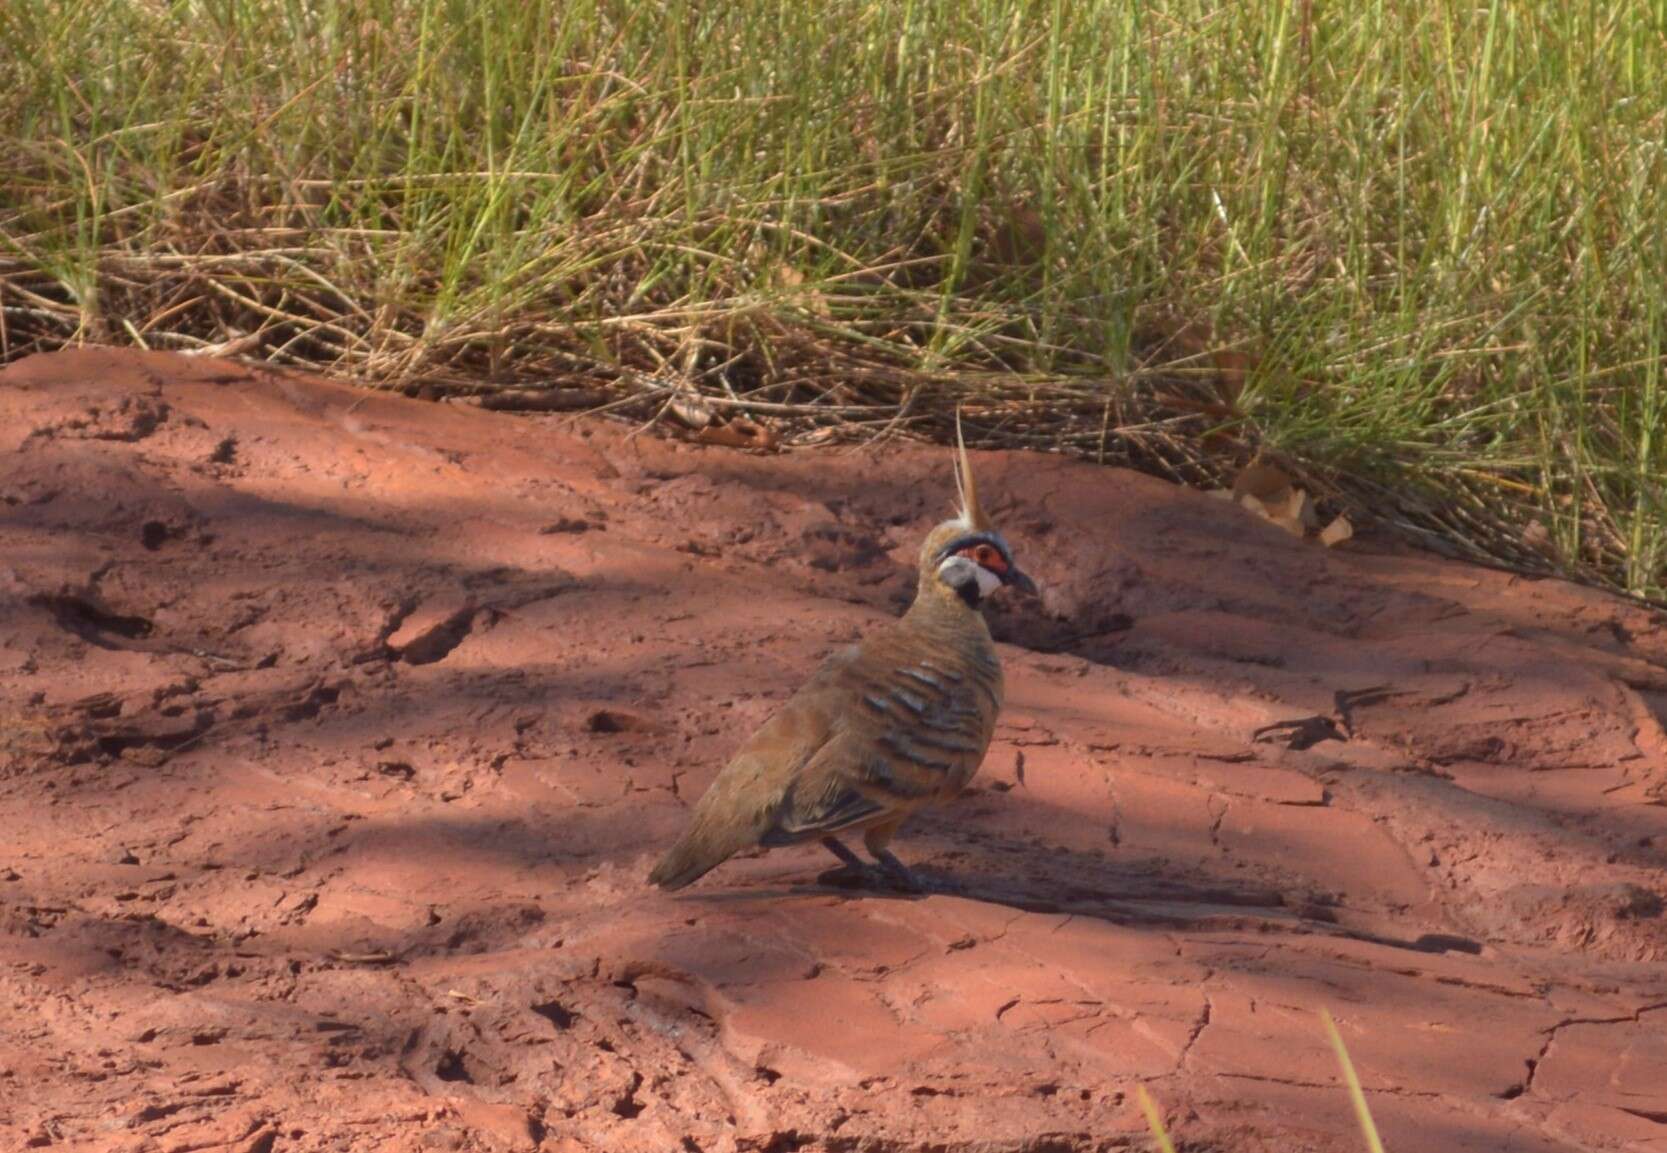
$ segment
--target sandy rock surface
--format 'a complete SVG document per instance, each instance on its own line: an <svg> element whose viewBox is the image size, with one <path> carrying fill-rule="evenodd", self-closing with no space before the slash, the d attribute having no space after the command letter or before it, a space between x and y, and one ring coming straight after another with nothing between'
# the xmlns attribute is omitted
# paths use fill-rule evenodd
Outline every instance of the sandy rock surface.
<svg viewBox="0 0 1667 1153"><path fill-rule="evenodd" d="M1009 707L970 794L905 829L894 848L954 894L911 898L819 884L832 859L815 845L736 860L676 897L648 889L643 876L726 756L827 653L901 610L918 541L952 504L948 455L918 446L760 457L670 443L613 425L438 406L218 361L87 350L27 360L0 371L0 1147L150 1151L450 1150L1040 1153L1148 1147L1132 1089L1146 1082L1188 1150L1344 1151L1363 1148L1316 1012L1336 1015L1391 1151L1667 1150L1667 621L1602 593L1450 563L1360 538L1333 552L1293 539L1228 504L1139 475L1018 453L976 456L985 500L1046 594L991 613L1008 672Z"/></svg>

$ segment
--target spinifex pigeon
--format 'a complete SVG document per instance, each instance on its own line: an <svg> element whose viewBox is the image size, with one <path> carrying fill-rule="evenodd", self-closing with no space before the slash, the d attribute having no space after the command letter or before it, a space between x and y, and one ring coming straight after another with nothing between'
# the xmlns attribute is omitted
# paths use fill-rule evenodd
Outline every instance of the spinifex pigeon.
<svg viewBox="0 0 1667 1153"><path fill-rule="evenodd" d="M649 880L668 890L686 886L739 851L819 839L854 872L872 878L873 873L836 834L862 831L864 844L892 882L913 890L923 887L887 847L898 827L917 809L956 797L983 761L1003 698L1003 676L994 644L980 609L984 599L1006 584L1034 593L1036 585L1014 565L1011 549L981 510L963 443L956 455L961 514L931 530L921 546L917 594L907 614L857 644L832 655L794 696L746 742L700 798L688 829L657 865Z"/></svg>

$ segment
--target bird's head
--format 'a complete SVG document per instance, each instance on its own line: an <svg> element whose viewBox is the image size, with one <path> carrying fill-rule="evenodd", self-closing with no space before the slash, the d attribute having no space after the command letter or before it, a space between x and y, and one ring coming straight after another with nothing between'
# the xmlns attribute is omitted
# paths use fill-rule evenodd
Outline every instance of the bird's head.
<svg viewBox="0 0 1667 1153"><path fill-rule="evenodd" d="M1035 583L1014 562L1012 550L1001 533L994 528L980 506L957 415L956 481L960 499L959 516L936 526L927 536L920 555L920 593L949 594L973 608L1005 585L1033 594L1038 593Z"/></svg>

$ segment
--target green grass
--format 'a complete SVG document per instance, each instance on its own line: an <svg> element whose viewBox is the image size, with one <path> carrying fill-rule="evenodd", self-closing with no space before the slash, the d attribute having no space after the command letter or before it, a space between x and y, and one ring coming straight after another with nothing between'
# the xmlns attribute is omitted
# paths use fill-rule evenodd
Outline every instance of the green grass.
<svg viewBox="0 0 1667 1153"><path fill-rule="evenodd" d="M420 381L436 388L599 386L646 414L675 397L682 415L745 411L856 434L890 428L943 436L959 399L975 442L1037 445L1211 480L1266 451L1303 470L1321 490L1429 539L1517 565L1557 567L1653 597L1667 596L1663 350L1667 327L1667 0L1611 4L1136 0L744 0L708 6L681 0L10 0L0 8L0 359L83 339L182 348L221 343L382 383Z"/></svg>

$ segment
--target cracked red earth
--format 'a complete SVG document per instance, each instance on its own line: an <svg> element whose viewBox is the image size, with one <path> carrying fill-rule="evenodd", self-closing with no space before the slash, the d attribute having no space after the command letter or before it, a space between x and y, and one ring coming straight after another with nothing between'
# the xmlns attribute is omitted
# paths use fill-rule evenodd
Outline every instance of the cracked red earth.
<svg viewBox="0 0 1667 1153"><path fill-rule="evenodd" d="M1189 1150L1362 1149L1317 1012L1336 1015L1391 1151L1667 1149L1667 627L1658 613L1555 581L1530 581L1357 539L1336 552L1294 540L1223 503L1138 475L1015 453L979 456L980 484L1047 598L996 611L1011 701L971 794L904 830L902 858L960 891L921 899L818 888L819 847L736 860L677 898L647 889L643 876L725 756L823 656L901 608L918 539L952 502L948 454L923 447L756 457L665 442L615 426L426 404L226 363L92 350L24 361L0 376L0 1148L186 1150L1069 1151L1147 1147L1132 1088L1145 1081Z"/></svg>

